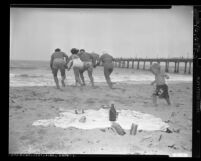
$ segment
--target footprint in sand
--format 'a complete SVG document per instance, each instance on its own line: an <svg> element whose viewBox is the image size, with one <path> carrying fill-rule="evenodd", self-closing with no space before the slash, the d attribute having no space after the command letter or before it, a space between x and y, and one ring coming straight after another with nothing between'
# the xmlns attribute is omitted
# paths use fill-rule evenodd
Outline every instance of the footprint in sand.
<svg viewBox="0 0 201 161"><path fill-rule="evenodd" d="M25 143L31 145L38 143L39 143L39 139L33 136L22 136L21 138L20 136L20 140L23 142L27 142Z"/></svg>
<svg viewBox="0 0 201 161"><path fill-rule="evenodd" d="M85 103L88 104L94 104L95 102L93 98L90 98L86 100Z"/></svg>
<svg viewBox="0 0 201 161"><path fill-rule="evenodd" d="M101 100L98 102L101 104L109 104L110 101L105 99Z"/></svg>
<svg viewBox="0 0 201 161"><path fill-rule="evenodd" d="M122 92L126 92L126 89L121 89Z"/></svg>
<svg viewBox="0 0 201 161"><path fill-rule="evenodd" d="M64 99L58 98L53 98L53 101L55 102L62 101L66 101Z"/></svg>
<svg viewBox="0 0 201 161"><path fill-rule="evenodd" d="M134 145L130 145L129 151L131 152L129 153L135 154L142 150L140 147Z"/></svg>
<svg viewBox="0 0 201 161"><path fill-rule="evenodd" d="M40 129L36 132L40 135L45 135L47 132L47 130L45 129Z"/></svg>
<svg viewBox="0 0 201 161"><path fill-rule="evenodd" d="M11 108L18 110L18 109L22 109L24 107L19 105L16 105L12 106L14 105L8 107Z"/></svg>

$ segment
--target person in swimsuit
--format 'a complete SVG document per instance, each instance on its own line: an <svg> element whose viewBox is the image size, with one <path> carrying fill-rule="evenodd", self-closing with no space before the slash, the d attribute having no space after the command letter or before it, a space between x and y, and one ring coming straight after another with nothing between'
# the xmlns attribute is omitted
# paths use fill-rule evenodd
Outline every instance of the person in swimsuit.
<svg viewBox="0 0 201 161"><path fill-rule="evenodd" d="M78 71L83 70L84 66L84 64L80 59L78 55L77 55L79 50L75 48L71 49L71 51L72 55L69 57L68 68L69 71L71 68L72 66L73 68L75 79L75 86L77 86L77 84L80 84L82 87L83 85L80 79L80 72Z"/></svg>
<svg viewBox="0 0 201 161"><path fill-rule="evenodd" d="M85 85L85 81L83 73L87 70L90 81L92 85L92 87L94 87L94 83L93 72L93 66L94 68L96 64L95 63L95 58L90 54L84 51L86 50L82 49L81 49L79 54L78 55L80 58L82 62L83 60L84 64L84 68L79 70L81 79L82 79L83 85Z"/></svg>
<svg viewBox="0 0 201 161"><path fill-rule="evenodd" d="M111 81L110 76L113 71L113 57L107 53L103 53L99 59L99 61L98 66L101 62L103 63L104 71L104 75L107 83L110 88L113 88L113 83Z"/></svg>
<svg viewBox="0 0 201 161"><path fill-rule="evenodd" d="M151 71L155 76L155 80L150 84L152 85L156 84L156 88L153 94L152 93L153 103L156 107L157 105L157 95L160 98L164 98L169 106L170 105L171 105L168 92L168 87L165 81L165 79L169 79L169 76L163 72L161 71L160 66L158 63L154 63L151 67Z"/></svg>
<svg viewBox="0 0 201 161"><path fill-rule="evenodd" d="M94 59L94 64L95 62L94 69L98 63L99 58L100 58L99 54L95 53L96 52L92 52L91 51L90 56L91 54Z"/></svg>
<svg viewBox="0 0 201 161"><path fill-rule="evenodd" d="M57 89L60 89L58 78L57 75L59 69L61 74L62 79L61 82L63 87L65 87L65 83L64 81L66 77L65 70L68 59L68 56L58 48L54 50L56 51L51 55L50 66L51 69L54 77L54 79Z"/></svg>

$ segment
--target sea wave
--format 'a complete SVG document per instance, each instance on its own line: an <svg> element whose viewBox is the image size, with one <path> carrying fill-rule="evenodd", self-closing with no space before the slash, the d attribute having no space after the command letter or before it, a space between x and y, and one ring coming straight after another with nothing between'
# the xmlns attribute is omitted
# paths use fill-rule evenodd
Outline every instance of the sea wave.
<svg viewBox="0 0 201 161"><path fill-rule="evenodd" d="M53 77L51 70L48 71L43 69L33 70L32 71L18 70L10 71L10 86L53 86L55 85ZM152 73L145 71L140 71L128 69L115 68L115 73L114 71L111 75L111 80L116 83L119 83L124 82L130 84L149 84L154 80L154 76ZM192 82L192 75L184 74L180 74L168 73L170 79L167 79L167 83L190 82ZM106 82L102 68L95 68L93 72L94 80L95 84L98 83L106 83ZM65 79L66 84L73 84L75 83L73 70L69 70L71 71L66 71L66 81ZM88 76L87 72L84 73L85 81L88 84L90 84L90 80ZM58 73L58 77L60 80L61 76L59 70Z"/></svg>
<svg viewBox="0 0 201 161"><path fill-rule="evenodd" d="M36 75L22 74L16 74L10 73L10 77L12 78L16 77L15 78L17 77L24 78L34 78L45 77L42 75Z"/></svg>
<svg viewBox="0 0 201 161"><path fill-rule="evenodd" d="M10 66L10 69L21 69L28 70L39 69L36 67L31 67L23 66L25 67L21 66L20 67L18 66Z"/></svg>

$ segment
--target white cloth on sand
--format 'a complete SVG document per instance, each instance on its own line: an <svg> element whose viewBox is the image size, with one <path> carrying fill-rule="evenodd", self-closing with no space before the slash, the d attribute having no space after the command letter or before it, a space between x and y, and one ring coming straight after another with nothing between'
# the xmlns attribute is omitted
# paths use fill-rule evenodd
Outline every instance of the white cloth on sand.
<svg viewBox="0 0 201 161"><path fill-rule="evenodd" d="M59 114L61 115L57 117L52 119L42 120L38 120L34 122L33 123L34 126L40 126L38 125L45 126L54 126L62 128L75 127L81 129L87 129L104 128L109 127L111 126L111 122L109 120L109 110L107 109L102 109L102 108L98 110L85 110L83 114L75 114L75 110L68 110ZM161 119L149 114L147 114L135 111L127 110L122 110L118 111L117 109L117 112L119 112L118 117L116 122L120 124L123 129L128 130L131 128L132 123L138 124L138 130L151 131L157 131L155 130L165 131L169 126L169 125L161 120ZM87 117L86 118L86 122L85 123L79 122L79 119L83 116Z"/></svg>

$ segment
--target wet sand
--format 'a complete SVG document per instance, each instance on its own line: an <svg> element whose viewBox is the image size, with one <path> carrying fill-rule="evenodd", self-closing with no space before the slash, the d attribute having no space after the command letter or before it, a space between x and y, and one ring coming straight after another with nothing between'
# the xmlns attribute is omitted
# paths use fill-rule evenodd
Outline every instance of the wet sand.
<svg viewBox="0 0 201 161"><path fill-rule="evenodd" d="M169 92L172 105L168 106L164 100L158 100L158 108L152 105L151 95L153 90L153 87L149 85L139 84L129 85L125 83L115 84L116 89L109 89L104 82L104 84L100 84L93 88L89 85L81 87L66 86L61 92L54 87L11 87L9 95L9 154L26 154L30 153L43 154L153 154L174 156L175 153L186 153L190 158L192 151L192 83L187 83L169 84ZM70 128L64 129L56 127L31 126L33 122L40 119L50 119L58 116L61 110L78 108L89 109L99 109L103 105L108 105L112 103L115 103L115 108L120 109L127 109L134 110L150 114L160 118L169 124L170 133L166 132L158 131L149 132L143 131L138 132L135 136L130 135L128 130L124 136L119 135L108 128L102 130L100 129L86 130L74 128Z"/></svg>

